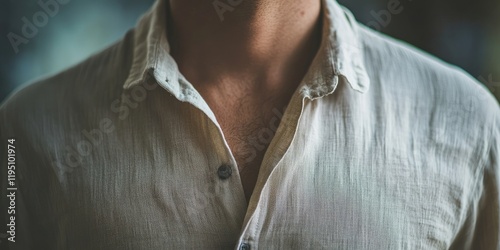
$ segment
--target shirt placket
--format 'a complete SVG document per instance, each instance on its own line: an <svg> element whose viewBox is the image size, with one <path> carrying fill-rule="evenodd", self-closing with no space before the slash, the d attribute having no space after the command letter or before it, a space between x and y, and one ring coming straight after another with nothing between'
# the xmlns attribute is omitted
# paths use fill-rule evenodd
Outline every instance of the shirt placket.
<svg viewBox="0 0 500 250"><path fill-rule="evenodd" d="M261 196L263 190L269 185L268 181L273 172L279 165L282 160L286 155L298 130L298 126L303 110L305 97L297 90L292 97L289 104L284 113L275 135L270 144L266 152L261 165L257 181L252 195L250 199L242 229L236 248L242 250L257 249L259 240L260 216L266 213L267 203L262 201Z"/></svg>

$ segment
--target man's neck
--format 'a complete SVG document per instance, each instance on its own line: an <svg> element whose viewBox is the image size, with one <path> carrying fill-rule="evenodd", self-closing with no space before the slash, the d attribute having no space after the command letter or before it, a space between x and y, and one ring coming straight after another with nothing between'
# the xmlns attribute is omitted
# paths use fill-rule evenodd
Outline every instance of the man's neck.
<svg viewBox="0 0 500 250"><path fill-rule="evenodd" d="M222 0L218 1L194 0L170 0L169 40L171 44L172 54L186 78L198 86L209 84L222 84L226 82L233 85L244 85L245 91L253 89L277 91L281 88L288 88L299 83L306 72L319 46L321 38L320 16L321 2L317 0L296 0L292 1L278 0ZM235 82L235 78L242 81Z"/></svg>

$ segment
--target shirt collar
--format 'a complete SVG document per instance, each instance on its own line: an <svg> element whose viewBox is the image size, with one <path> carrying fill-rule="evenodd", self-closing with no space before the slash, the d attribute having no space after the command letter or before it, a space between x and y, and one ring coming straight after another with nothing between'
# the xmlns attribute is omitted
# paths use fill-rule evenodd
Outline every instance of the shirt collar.
<svg viewBox="0 0 500 250"><path fill-rule="evenodd" d="M361 41L358 35L358 26L351 12L342 7L334 0L322 0L323 29L321 46L305 77L300 90L303 95L312 99L324 96L333 92L338 84L339 76L343 77L354 90L363 93L368 90L370 82L364 64ZM193 89L180 73L174 60L170 55L170 48L167 38L167 22L168 0L157 0L152 9L141 18L137 25L133 34L133 59L128 78L123 85L126 90L145 80L148 75L152 75L158 83L168 90L179 99L186 99L186 93L189 94Z"/></svg>

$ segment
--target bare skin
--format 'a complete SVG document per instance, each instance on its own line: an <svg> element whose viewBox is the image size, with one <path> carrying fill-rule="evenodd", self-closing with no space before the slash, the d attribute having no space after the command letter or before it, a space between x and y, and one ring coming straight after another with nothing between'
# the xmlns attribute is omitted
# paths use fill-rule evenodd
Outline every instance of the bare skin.
<svg viewBox="0 0 500 250"><path fill-rule="evenodd" d="M319 0L244 0L231 11L224 13L224 21L221 21L211 1L195 0L170 0L169 41L171 45L171 53L178 64L181 72L194 86L202 96L214 113L237 163L246 199L250 200L264 155L271 140L267 137L263 140L258 140L258 133L268 127L274 115L273 108L282 112L306 73L319 47L321 38L321 29L320 14L321 4Z"/></svg>

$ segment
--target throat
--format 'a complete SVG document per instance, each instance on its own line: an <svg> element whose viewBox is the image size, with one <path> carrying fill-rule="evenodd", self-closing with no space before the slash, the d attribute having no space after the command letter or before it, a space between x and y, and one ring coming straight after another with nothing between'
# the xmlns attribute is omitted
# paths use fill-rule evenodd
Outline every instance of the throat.
<svg viewBox="0 0 500 250"><path fill-rule="evenodd" d="M284 1L245 1L221 23L217 15L206 15L207 11L203 7L205 2L194 0L171 0L170 11L171 15L168 21L168 35L171 55L175 60L180 71L193 85L207 103L215 115L238 166L247 202L253 192L264 157L274 137L281 119L280 115L305 76L321 44L322 30L321 1L316 0ZM195 5L201 8L190 8Z"/></svg>

